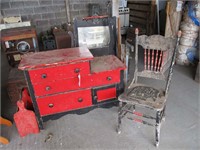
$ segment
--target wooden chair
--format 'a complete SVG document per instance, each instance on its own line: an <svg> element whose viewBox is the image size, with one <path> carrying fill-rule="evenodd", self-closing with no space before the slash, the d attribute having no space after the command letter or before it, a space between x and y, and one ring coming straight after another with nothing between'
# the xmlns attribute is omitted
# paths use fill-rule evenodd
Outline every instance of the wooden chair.
<svg viewBox="0 0 200 150"><path fill-rule="evenodd" d="M155 126L155 134L156 142L155 144L157 148L159 144L160 130L161 122L165 115L165 110L168 93L173 71L174 61L175 63L176 52L181 34L181 31L179 31L177 40L172 39L170 38L166 38L160 35L156 35L148 36L144 35L138 36L138 28L135 31L136 36L135 45L135 68L134 77L131 83L125 90L125 92L118 97L119 103L118 120L118 124L117 131L119 135L121 132L121 122L122 118L129 115L128 119L148 125ZM164 80L165 86L165 90L158 89L150 85L144 84L138 82L138 77L141 77L149 79ZM143 66L141 70L142 71L138 71L138 45L140 45L144 50ZM141 109L147 113L141 113ZM140 112L137 110L140 109Z"/></svg>

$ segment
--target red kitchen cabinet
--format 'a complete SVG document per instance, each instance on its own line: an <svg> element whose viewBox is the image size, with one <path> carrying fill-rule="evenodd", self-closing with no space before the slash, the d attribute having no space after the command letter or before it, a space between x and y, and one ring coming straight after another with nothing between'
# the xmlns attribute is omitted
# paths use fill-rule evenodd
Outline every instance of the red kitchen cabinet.
<svg viewBox="0 0 200 150"><path fill-rule="evenodd" d="M31 53L23 55L22 59L19 65L19 69L23 70L24 72L30 95L34 106L35 114L36 114L40 129L43 129L43 121L49 120L54 118L59 115L83 110L84 109L92 108L98 106L102 104L110 103L116 101L116 97L122 92L124 87L123 80L123 70L125 69L125 65L116 57L112 55L103 56L99 57L94 57L87 48L83 47L78 47L74 48L70 48L35 53Z"/></svg>

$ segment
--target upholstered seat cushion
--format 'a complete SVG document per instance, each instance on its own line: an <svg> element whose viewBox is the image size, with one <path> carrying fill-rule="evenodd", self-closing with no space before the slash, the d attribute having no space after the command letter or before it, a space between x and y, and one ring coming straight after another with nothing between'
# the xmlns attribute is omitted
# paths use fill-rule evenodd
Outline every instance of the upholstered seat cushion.
<svg viewBox="0 0 200 150"><path fill-rule="evenodd" d="M158 110L163 108L166 101L166 99L165 94L163 90L159 90L155 88L142 84L134 84L134 86L133 86L125 92L118 97L118 100L124 102L129 103L135 105L139 105L147 107Z"/></svg>

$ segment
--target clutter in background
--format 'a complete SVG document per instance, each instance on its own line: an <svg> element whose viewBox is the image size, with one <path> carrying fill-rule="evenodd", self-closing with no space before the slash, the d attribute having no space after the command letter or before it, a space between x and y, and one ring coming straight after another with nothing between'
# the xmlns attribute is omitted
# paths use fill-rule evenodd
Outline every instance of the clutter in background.
<svg viewBox="0 0 200 150"><path fill-rule="evenodd" d="M66 29L62 26L63 27L59 26L57 26L53 28L52 29L45 32L41 32L40 35L42 43L43 49L44 50L52 50L56 49L69 48L73 47L73 35L72 30L71 32L68 28Z"/></svg>
<svg viewBox="0 0 200 150"><path fill-rule="evenodd" d="M181 65L185 65L194 64L199 58L199 52L197 49L198 46L197 41L199 29L200 21L200 1L190 1L192 2L188 2L186 10L183 16L183 20L181 23L180 28L182 31L182 36L180 40L180 44L178 50L177 58L176 59L176 63Z"/></svg>

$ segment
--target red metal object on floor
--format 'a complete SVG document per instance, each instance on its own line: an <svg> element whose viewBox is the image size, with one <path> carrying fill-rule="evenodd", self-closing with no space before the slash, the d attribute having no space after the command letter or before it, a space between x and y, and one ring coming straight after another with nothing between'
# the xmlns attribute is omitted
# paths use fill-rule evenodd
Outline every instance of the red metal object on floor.
<svg viewBox="0 0 200 150"><path fill-rule="evenodd" d="M24 88L22 91L22 98L21 98L24 103L25 108L27 108L29 110L34 110L33 107L33 106L29 93L27 88Z"/></svg>
<svg viewBox="0 0 200 150"><path fill-rule="evenodd" d="M14 114L14 119L18 132L21 137L23 137L29 134L39 133L39 129L35 114L34 113L33 111L29 110L26 109L24 105L24 102L21 100L17 102L17 107L18 105L19 110L18 112Z"/></svg>

